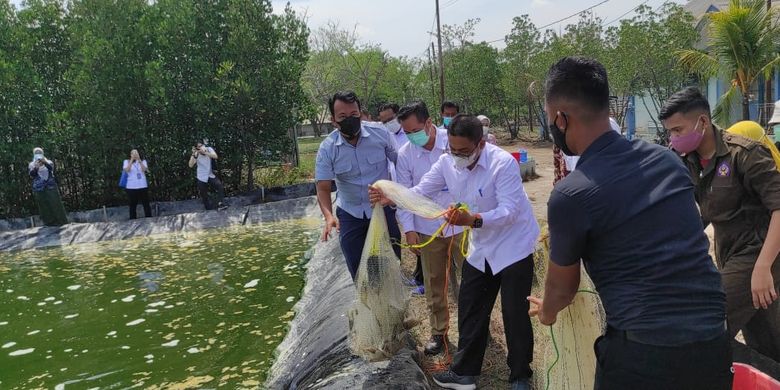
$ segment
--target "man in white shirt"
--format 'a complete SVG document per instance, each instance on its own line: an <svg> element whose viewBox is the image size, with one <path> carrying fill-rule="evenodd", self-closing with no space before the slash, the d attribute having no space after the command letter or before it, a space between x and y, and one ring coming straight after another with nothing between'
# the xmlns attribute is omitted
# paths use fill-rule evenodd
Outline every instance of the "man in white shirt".
<svg viewBox="0 0 780 390"><path fill-rule="evenodd" d="M497 294L501 290L502 310L508 351L509 379L513 389L530 389L531 363L533 352L533 334L528 312L529 304L525 299L531 288L533 273L533 254L540 231L523 187L518 164L509 153L484 141L482 123L473 115L457 115L448 127L449 154L443 154L412 190L432 199L446 187L454 199L469 206L468 213L450 209L445 216L454 225L472 227L467 259L464 263L458 303L458 317L459 335L458 350L449 371L432 376L440 387L452 389L475 389L480 374L489 333L490 316ZM378 189L370 188L371 202L391 203Z"/></svg>
<svg viewBox="0 0 780 390"><path fill-rule="evenodd" d="M449 281L448 270L452 267L462 268L463 257L459 249L463 228L457 227L443 232L443 237L437 237L428 245L414 252L420 256L431 329L431 339L425 347L425 354L434 355L441 353L448 344L447 333L449 322L449 315L447 294ZM398 114L404 132L409 142L399 150L397 169L397 182L409 188L419 184L422 178L448 149L447 130L436 128L431 121L429 112L425 103L418 101L403 107ZM398 215L408 244L413 245L428 241L435 233L444 221L440 219L430 220L416 216L406 210L399 210ZM432 199L444 209L456 202L444 187Z"/></svg>
<svg viewBox="0 0 780 390"><path fill-rule="evenodd" d="M394 139L398 150L405 145L409 141L397 117L400 108L397 104L391 103L384 104L380 107L379 118L382 123Z"/></svg>
<svg viewBox="0 0 780 390"><path fill-rule="evenodd" d="M397 104L391 103L387 103L380 106L379 113L379 119L390 134L395 144L396 150L400 151L402 147L408 143L409 141L397 117L400 108ZM417 287L412 291L417 295L421 295L425 293L423 272L420 255L417 253L417 261L415 270L409 283ZM398 182L396 172L397 168L395 163L389 161L389 168L391 180Z"/></svg>
<svg viewBox="0 0 780 390"><path fill-rule="evenodd" d="M197 142L195 147L192 148L192 154L189 163L189 167L191 168L197 165L196 173L198 190L206 209L209 210L214 208L209 199L209 188L211 187L217 191L218 196L217 205L217 209L222 210L227 207L222 203L224 196L224 188L222 183L216 176L213 170L213 160L217 160L218 156L214 149L205 145L204 142Z"/></svg>

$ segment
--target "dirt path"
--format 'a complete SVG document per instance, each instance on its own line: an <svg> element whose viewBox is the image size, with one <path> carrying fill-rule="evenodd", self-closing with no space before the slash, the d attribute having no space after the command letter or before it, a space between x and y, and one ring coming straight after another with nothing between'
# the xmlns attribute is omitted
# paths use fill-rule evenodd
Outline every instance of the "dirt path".
<svg viewBox="0 0 780 390"><path fill-rule="evenodd" d="M546 222L547 202L551 191L554 171L552 156L552 144L540 144L517 141L501 145L506 151L516 151L520 148L524 148L528 151L528 155L535 160L537 177L525 183L524 188L532 204L536 218L541 222ZM506 364L506 347L503 323L501 316L501 305L499 296L492 313L490 330L491 338L486 352L478 388L483 389L499 389L508 387L507 381L509 373ZM410 315L414 318L421 320L421 324L412 330L420 346L424 345L430 337L430 329L425 298L421 296L414 296L410 304ZM535 330L535 352L533 369L535 373L534 382L539 385L546 367L541 367L542 353L547 348L539 348L546 344L545 335L540 335L541 332ZM454 354L458 338L457 315L457 302L451 298L449 304L451 314L449 336L450 340L453 345L450 352ZM424 368L428 374L444 369L447 360L441 356L431 358L425 357L423 363ZM404 250L404 258L402 264L407 274L411 274L414 270L416 259ZM431 381L433 387L438 388L435 384Z"/></svg>

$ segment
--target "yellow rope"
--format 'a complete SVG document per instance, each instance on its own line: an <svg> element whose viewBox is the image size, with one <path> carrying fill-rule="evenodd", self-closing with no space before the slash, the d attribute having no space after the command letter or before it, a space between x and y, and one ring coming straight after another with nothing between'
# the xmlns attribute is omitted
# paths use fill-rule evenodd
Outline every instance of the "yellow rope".
<svg viewBox="0 0 780 390"><path fill-rule="evenodd" d="M405 244L400 244L401 248L420 249L425 247L432 243L436 238L442 236L442 233L447 227L452 225L446 220L426 242L413 245ZM471 231L471 227L464 227L463 236L461 242L461 254L466 258L468 254L467 242ZM468 212L469 210L468 206L464 203L457 203L453 208L459 212L463 211ZM439 217L444 216L443 212Z"/></svg>

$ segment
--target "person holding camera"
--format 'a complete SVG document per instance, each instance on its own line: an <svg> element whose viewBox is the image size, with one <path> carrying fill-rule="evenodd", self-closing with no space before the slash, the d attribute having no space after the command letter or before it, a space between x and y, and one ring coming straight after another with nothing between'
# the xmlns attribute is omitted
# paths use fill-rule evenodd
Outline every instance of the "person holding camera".
<svg viewBox="0 0 780 390"><path fill-rule="evenodd" d="M214 162L219 158L213 147L206 146L206 139L202 142L198 142L192 149L192 153L188 163L190 168L197 166L196 170L198 191L206 209L210 210L214 208L209 198L209 191L211 187L218 193L216 209L223 210L228 207L223 204L224 194L224 188L222 183L216 176L214 172Z"/></svg>
<svg viewBox="0 0 780 390"><path fill-rule="evenodd" d="M54 163L44 156L43 148L37 147L33 149L33 159L28 165L28 170L29 174L32 179L32 188L33 194L39 209L39 215L43 222L47 226L60 226L68 223L66 212L60 196L57 183L54 177Z"/></svg>
<svg viewBox="0 0 780 390"><path fill-rule="evenodd" d="M126 190L129 200L129 215L131 220L137 218L136 208L139 202L142 203L144 210L144 216L147 218L152 216L148 192L148 183L146 175L148 168L147 161L141 159L137 149L133 149L130 153L130 158L123 161L123 169L127 176Z"/></svg>

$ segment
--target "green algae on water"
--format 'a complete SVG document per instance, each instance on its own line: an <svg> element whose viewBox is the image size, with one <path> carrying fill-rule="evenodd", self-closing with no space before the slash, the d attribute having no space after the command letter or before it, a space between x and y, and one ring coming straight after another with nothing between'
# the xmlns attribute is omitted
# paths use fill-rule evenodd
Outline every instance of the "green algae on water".
<svg viewBox="0 0 780 390"><path fill-rule="evenodd" d="M272 365L274 349L282 340L303 286L303 254L315 242L318 219L291 221L207 231L12 253L0 253L0 389L56 388L126 388L255 387L264 381L266 371Z"/></svg>

